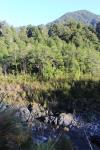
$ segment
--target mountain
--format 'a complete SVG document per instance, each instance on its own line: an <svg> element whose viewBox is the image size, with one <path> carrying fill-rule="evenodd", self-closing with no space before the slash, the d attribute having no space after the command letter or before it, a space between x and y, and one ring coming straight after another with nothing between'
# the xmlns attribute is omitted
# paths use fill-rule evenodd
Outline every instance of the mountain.
<svg viewBox="0 0 100 150"><path fill-rule="evenodd" d="M85 10L77 10L79 11L71 12L67 13L62 16L51 23L65 23L72 20L75 20L87 25L91 25L95 26L98 21L99 23L100 19L100 15L97 15L89 11Z"/></svg>

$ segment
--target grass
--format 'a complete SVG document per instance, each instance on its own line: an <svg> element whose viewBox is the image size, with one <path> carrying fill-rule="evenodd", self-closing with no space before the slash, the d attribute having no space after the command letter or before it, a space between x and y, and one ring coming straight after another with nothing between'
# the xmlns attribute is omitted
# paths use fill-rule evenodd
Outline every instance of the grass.
<svg viewBox="0 0 100 150"><path fill-rule="evenodd" d="M99 92L98 94L99 88L99 78L95 78L89 75L87 75L81 76L79 80L75 80L72 76L74 75L66 75L66 77L59 78L46 81L39 77L39 78L35 76L31 76L26 74L22 74L14 76L15 75L10 75L6 76L0 75L0 100L2 100L7 103L11 105L28 105L31 101L32 103L36 102L41 104L46 107L50 106L51 107L56 105L57 108L59 106L65 109L70 109L70 107L73 107L76 102L78 103L82 102L82 99L86 99L87 107L89 106L91 102L92 101L87 98L91 98L91 93L93 94L92 98L97 100L93 103L99 102ZM83 101L82 108L84 105L85 101ZM96 92L93 92L93 88L94 90ZM78 101L75 100L77 99Z"/></svg>
<svg viewBox="0 0 100 150"><path fill-rule="evenodd" d="M18 150L21 146L23 143L27 142L27 141L30 136L29 132L30 134L30 132L28 128L26 127L28 126L23 125L20 121L16 116L16 114L15 116L16 112L11 110L6 111L0 112L0 150L6 150L4 149L11 150Z"/></svg>

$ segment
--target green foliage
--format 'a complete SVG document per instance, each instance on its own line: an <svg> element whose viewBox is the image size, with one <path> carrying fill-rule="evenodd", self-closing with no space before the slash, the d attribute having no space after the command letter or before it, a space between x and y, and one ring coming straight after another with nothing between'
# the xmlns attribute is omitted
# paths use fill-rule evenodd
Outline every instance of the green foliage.
<svg viewBox="0 0 100 150"><path fill-rule="evenodd" d="M60 138L59 139L56 145L55 144L56 150L62 150L63 147L64 149L65 150L73 150L73 148L72 144L70 140L67 136L63 136Z"/></svg>
<svg viewBox="0 0 100 150"><path fill-rule="evenodd" d="M99 38L100 38L100 22L98 22L96 26L96 31Z"/></svg>
<svg viewBox="0 0 100 150"><path fill-rule="evenodd" d="M18 118L17 118L15 114L17 113L11 110L9 110L7 111L0 112L0 149L5 150L5 149L12 150L16 150L20 149L22 144L26 142L27 142L27 141L30 137L30 132L28 128L22 124Z"/></svg>
<svg viewBox="0 0 100 150"><path fill-rule="evenodd" d="M65 137L61 136L57 141L55 140L56 141L49 140L47 143L41 144L36 145L34 149L33 147L33 150L62 150L63 147L64 149L65 150L73 150L72 144L70 140L69 141L68 137Z"/></svg>
<svg viewBox="0 0 100 150"><path fill-rule="evenodd" d="M68 103L68 105L71 105L72 101L70 102L69 96L71 99L72 97L71 93L69 93L71 88L75 81L79 81L87 75L90 80L93 76L93 81L97 78L100 79L100 47L98 35L99 31L98 22L96 30L90 26L86 26L78 22L72 21L68 21L70 22L60 24L54 23L56 24L50 24L47 26L31 26L31 25L24 27L17 28L17 29L6 24L1 24L0 29L2 33L0 37L0 75L1 73L0 79L2 87L3 87L2 83L7 84L11 83L17 91L9 94L5 91L6 95L5 99L6 99L12 103L22 102L27 103L27 101L35 101L43 103L58 103L57 105L64 106L64 103ZM18 92L17 85L17 84L21 85L19 89L23 91ZM33 90L32 85L35 88Z"/></svg>
<svg viewBox="0 0 100 150"><path fill-rule="evenodd" d="M33 74L47 80L55 77L58 73L59 72L62 74L69 73L68 72L76 74L77 78L79 78L81 74L87 73L88 72L98 74L98 69L100 57L100 53L97 52L100 46L99 45L99 41L97 37L96 32L91 28L93 27L88 27L76 22L72 21L65 24L52 24L47 27L43 26L31 26L23 27L19 28L17 33L15 28L6 25L0 28L2 29L4 34L0 38L0 64L2 73L6 75L10 73L12 74L27 73L32 75Z"/></svg>

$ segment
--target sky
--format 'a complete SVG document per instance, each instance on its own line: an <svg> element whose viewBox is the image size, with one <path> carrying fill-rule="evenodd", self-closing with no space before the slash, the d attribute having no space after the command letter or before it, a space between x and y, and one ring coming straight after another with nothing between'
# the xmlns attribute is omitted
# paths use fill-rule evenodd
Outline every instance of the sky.
<svg viewBox="0 0 100 150"><path fill-rule="evenodd" d="M70 12L78 10L88 10L92 12L100 15L100 0L0 0L0 21L5 21L9 24L17 27L18 26L22 26L31 24L34 25L45 24L50 22L58 18L68 12Z"/></svg>

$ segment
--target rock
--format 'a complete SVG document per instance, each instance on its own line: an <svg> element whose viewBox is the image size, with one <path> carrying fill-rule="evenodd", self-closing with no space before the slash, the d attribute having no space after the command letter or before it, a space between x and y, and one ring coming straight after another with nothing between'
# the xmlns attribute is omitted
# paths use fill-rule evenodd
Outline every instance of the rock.
<svg viewBox="0 0 100 150"><path fill-rule="evenodd" d="M46 116L44 122L47 123L51 124L52 125L57 125L58 119L57 117L53 116Z"/></svg>
<svg viewBox="0 0 100 150"><path fill-rule="evenodd" d="M18 109L18 113L17 111L19 118L20 116L21 120L30 123L28 122L32 123L33 121L33 124L35 119L36 119L40 121L43 120L43 117L45 121L44 115L45 116L46 116L46 112L44 108L39 104L37 103L35 103L33 104L27 106L29 107L23 106L19 108Z"/></svg>
<svg viewBox="0 0 100 150"><path fill-rule="evenodd" d="M35 119L39 120L39 121L47 124L56 125L57 125L57 118L56 118L53 116L42 116Z"/></svg>
<svg viewBox="0 0 100 150"><path fill-rule="evenodd" d="M46 124L49 123L49 118L50 117L46 116L44 121Z"/></svg>
<svg viewBox="0 0 100 150"><path fill-rule="evenodd" d="M65 127L64 126L64 130L63 128L64 132L69 132L69 128Z"/></svg>
<svg viewBox="0 0 100 150"><path fill-rule="evenodd" d="M45 116L46 115L46 111L40 104L36 103L33 104L33 105L31 114L34 115L35 118L42 117L40 116Z"/></svg>
<svg viewBox="0 0 100 150"><path fill-rule="evenodd" d="M18 117L23 121L27 121L30 115L30 113L26 106L10 105L8 105L2 102L0 102L0 112L7 111L5 110L14 111L16 112L16 116Z"/></svg>
<svg viewBox="0 0 100 150"><path fill-rule="evenodd" d="M45 121L45 117L43 116L36 118L37 120L44 123Z"/></svg>
<svg viewBox="0 0 100 150"><path fill-rule="evenodd" d="M2 112L8 109L10 109L11 106L8 105L2 102L0 102L0 112Z"/></svg>
<svg viewBox="0 0 100 150"><path fill-rule="evenodd" d="M58 124L61 125L67 126L71 124L73 120L73 115L69 113L68 114L64 113L62 113L59 115Z"/></svg>
<svg viewBox="0 0 100 150"><path fill-rule="evenodd" d="M59 118L55 117L54 122L55 125L59 124L58 123L58 119Z"/></svg>
<svg viewBox="0 0 100 150"><path fill-rule="evenodd" d="M18 108L16 116L17 115L20 119L21 117L21 120L26 122L29 118L30 117L30 113L28 109L26 109L28 108L24 106L19 108Z"/></svg>
<svg viewBox="0 0 100 150"><path fill-rule="evenodd" d="M55 117L53 116L49 116L49 122L50 124L54 123Z"/></svg>
<svg viewBox="0 0 100 150"><path fill-rule="evenodd" d="M70 114L62 113L58 116L60 117L56 117L53 115L48 116L50 115L46 116L45 117L44 122L47 123L54 125L62 125L67 126L71 124L73 120L73 115L69 113Z"/></svg>
<svg viewBox="0 0 100 150"><path fill-rule="evenodd" d="M31 114L33 108L31 102L28 106L28 110L30 111Z"/></svg>

